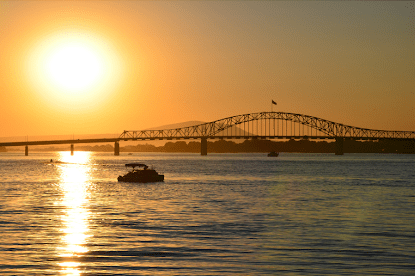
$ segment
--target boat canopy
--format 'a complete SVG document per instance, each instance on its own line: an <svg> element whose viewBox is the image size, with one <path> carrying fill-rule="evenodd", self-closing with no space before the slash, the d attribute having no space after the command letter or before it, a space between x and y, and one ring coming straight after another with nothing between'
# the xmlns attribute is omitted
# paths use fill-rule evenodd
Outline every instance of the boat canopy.
<svg viewBox="0 0 415 276"><path fill-rule="evenodd" d="M136 167L148 167L147 165L140 163L128 163L124 165L127 167L132 167L134 169Z"/></svg>

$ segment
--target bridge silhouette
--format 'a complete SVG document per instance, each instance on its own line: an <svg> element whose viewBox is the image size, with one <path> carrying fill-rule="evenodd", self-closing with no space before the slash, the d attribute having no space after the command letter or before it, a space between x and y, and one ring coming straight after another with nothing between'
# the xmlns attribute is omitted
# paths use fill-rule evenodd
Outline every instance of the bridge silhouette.
<svg viewBox="0 0 415 276"><path fill-rule="evenodd" d="M172 129L148 130L130 131L126 130L117 138L79 139L6 142L0 143L0 146L10 147L11 146L25 146L25 155L28 155L28 146L33 145L71 144L71 155L74 151L74 144L85 143L114 143L114 155L119 155L120 150L119 141L162 140L201 139L201 155L207 155L207 139L331 139L336 141L335 154L340 155L344 154L343 145L344 140L410 140L415 142L415 131L395 131L379 130L356 127L330 121L316 117L300 114L281 112L259 112L233 116L210 122L192 126Z"/></svg>

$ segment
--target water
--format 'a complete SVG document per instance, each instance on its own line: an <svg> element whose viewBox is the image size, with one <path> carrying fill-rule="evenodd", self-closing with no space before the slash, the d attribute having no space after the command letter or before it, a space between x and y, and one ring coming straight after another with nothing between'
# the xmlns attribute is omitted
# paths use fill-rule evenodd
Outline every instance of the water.
<svg viewBox="0 0 415 276"><path fill-rule="evenodd" d="M115 157L111 154L78 152L73 157L68 152L56 153L31 153L27 158L20 153L1 153L0 159L0 274L6 275L412 275L415 267L415 155L352 154L341 156L329 154L282 154L277 158L269 158L264 154L210 154L206 157L195 154L140 153ZM165 182L144 184L117 183L116 176L125 173L124 163L137 161L152 165L161 173L165 173ZM47 164L49 159L60 160L61 164Z"/></svg>

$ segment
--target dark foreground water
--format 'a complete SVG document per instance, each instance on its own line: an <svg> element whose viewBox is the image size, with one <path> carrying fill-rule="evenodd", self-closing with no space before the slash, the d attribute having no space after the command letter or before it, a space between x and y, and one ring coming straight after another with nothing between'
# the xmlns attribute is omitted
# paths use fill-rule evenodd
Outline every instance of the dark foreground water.
<svg viewBox="0 0 415 276"><path fill-rule="evenodd" d="M197 154L138 154L115 157L110 154L76 152L73 157L68 152L56 153L31 153L27 158L20 153L4 153L0 155L0 275L303 275L413 275L415 270L415 155L367 155L283 154L276 158L269 158L264 154L210 154L204 157ZM124 163L138 161L155 166L158 171L165 174L165 183L141 184L117 183L116 176L125 173ZM59 164L47 164L50 159L63 161Z"/></svg>

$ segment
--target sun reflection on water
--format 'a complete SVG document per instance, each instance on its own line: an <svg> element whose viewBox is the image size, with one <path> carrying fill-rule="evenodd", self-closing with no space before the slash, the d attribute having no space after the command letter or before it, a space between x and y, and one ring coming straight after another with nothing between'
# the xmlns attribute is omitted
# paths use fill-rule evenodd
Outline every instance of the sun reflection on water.
<svg viewBox="0 0 415 276"><path fill-rule="evenodd" d="M88 252L86 244L87 240L90 236L89 231L88 219L90 215L88 208L90 181L90 170L89 161L91 156L89 152L77 152L72 157L69 152L61 152L59 158L60 182L60 186L64 193L62 200L59 204L63 206L64 210L62 217L62 226L61 231L64 233L62 241L62 246L58 249L60 257L65 260L58 264L62 267L64 275L80 275L79 267L80 263L76 261L78 256Z"/></svg>

